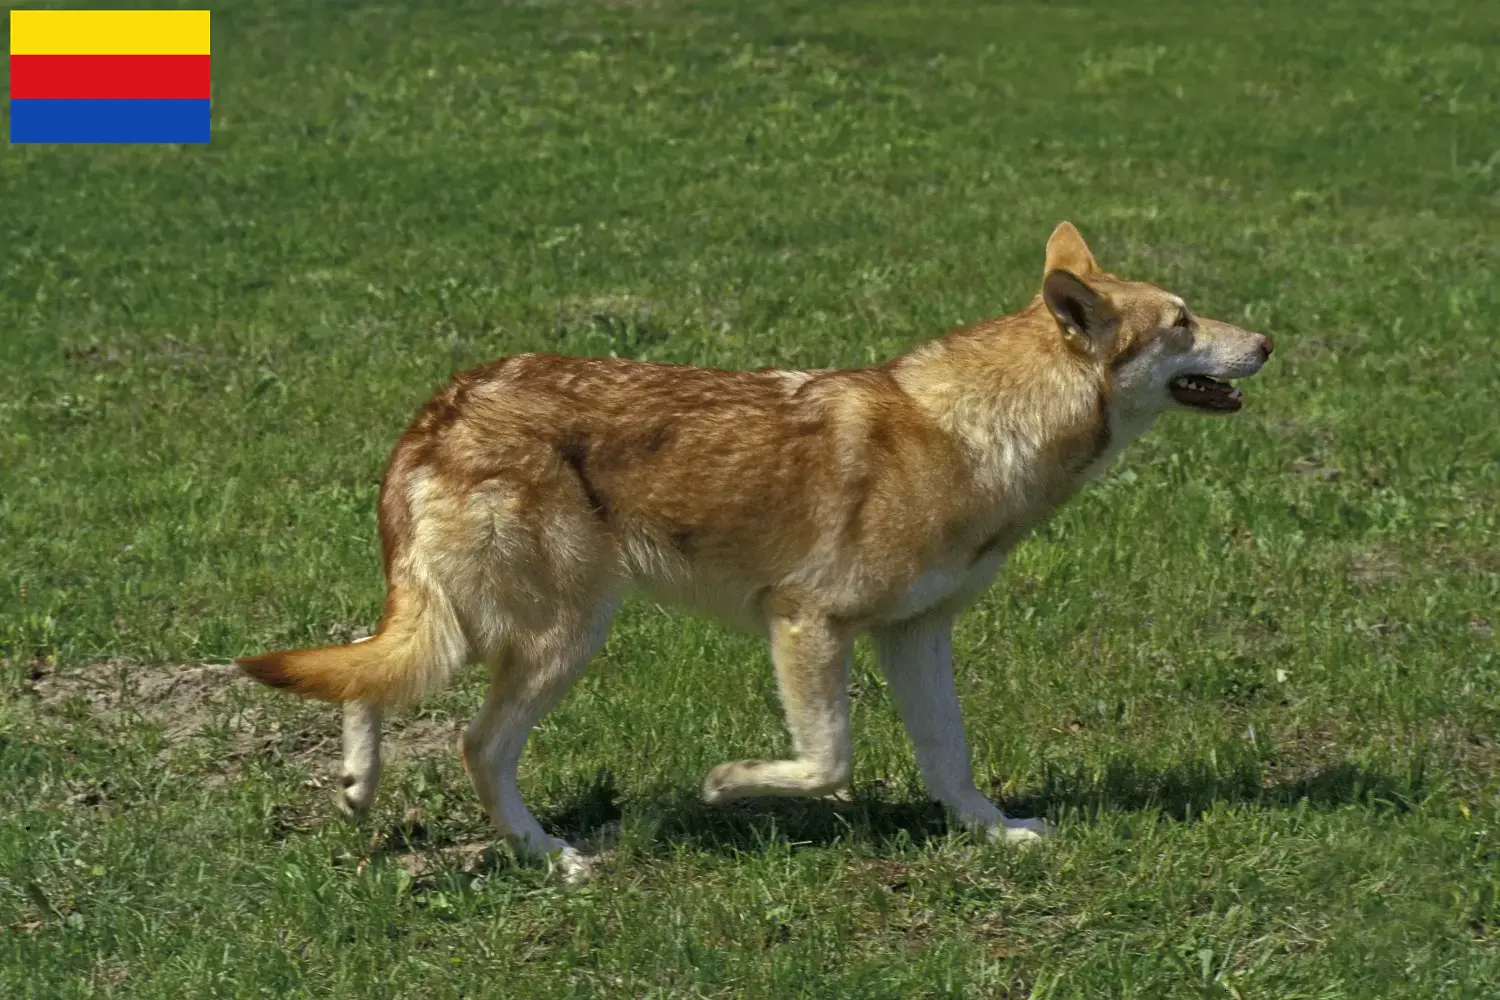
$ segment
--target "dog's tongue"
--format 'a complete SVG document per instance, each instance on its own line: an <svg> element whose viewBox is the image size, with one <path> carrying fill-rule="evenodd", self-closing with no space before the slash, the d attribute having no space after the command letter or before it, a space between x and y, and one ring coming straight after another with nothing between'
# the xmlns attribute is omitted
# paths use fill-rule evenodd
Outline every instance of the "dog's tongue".
<svg viewBox="0 0 1500 1000"><path fill-rule="evenodd" d="M1210 409L1231 411L1238 410L1242 404L1242 396L1237 388L1207 376L1199 375L1186 375L1174 379L1169 385L1169 391L1176 400L1187 405Z"/></svg>

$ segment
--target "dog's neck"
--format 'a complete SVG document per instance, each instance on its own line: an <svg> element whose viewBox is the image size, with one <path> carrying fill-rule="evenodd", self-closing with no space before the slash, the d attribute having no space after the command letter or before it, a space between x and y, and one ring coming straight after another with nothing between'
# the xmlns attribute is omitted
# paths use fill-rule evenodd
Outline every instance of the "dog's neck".
<svg viewBox="0 0 1500 1000"><path fill-rule="evenodd" d="M891 363L897 382L940 429L952 437L967 457L976 488L1003 504L1010 498L1044 496L1051 504L1062 503L1148 426L1151 420L1127 419L1116 412L1107 378L1086 360L1073 354L1058 333L1055 322L1039 297L1016 314L958 329L914 348Z"/></svg>

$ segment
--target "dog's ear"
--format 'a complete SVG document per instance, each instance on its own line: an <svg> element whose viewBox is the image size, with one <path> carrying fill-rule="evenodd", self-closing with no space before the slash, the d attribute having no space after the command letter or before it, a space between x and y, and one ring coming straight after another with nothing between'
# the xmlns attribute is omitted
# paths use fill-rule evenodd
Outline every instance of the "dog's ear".
<svg viewBox="0 0 1500 1000"><path fill-rule="evenodd" d="M1046 248L1044 276L1056 270L1065 270L1081 277L1088 277L1099 270L1092 254L1080 233L1071 222L1064 221L1057 226L1049 238Z"/></svg>
<svg viewBox="0 0 1500 1000"><path fill-rule="evenodd" d="M1107 297L1091 287L1070 270L1058 268L1047 272L1043 282L1043 298L1066 340L1078 349L1092 356L1102 356L1114 340L1119 324L1119 314Z"/></svg>

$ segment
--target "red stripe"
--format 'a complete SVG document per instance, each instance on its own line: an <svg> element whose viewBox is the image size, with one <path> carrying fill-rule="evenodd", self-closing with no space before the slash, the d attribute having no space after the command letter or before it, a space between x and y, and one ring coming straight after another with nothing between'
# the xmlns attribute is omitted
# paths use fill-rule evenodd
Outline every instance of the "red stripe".
<svg viewBox="0 0 1500 1000"><path fill-rule="evenodd" d="M210 55L10 55L11 99L208 99L210 95Z"/></svg>

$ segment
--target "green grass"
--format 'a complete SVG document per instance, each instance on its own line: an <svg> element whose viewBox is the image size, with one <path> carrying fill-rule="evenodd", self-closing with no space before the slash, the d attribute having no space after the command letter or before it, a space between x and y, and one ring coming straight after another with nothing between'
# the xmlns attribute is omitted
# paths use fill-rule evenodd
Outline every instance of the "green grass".
<svg viewBox="0 0 1500 1000"><path fill-rule="evenodd" d="M1489 997L1500 980L1500 436L1494 383L1500 279L1500 6L1454 2L991 4L223 3L214 4L215 137L209 147L7 147L0 158L0 996L504 996ZM1030 855L968 842L925 803L888 697L863 647L857 656L855 803L699 807L693 792L712 763L785 748L767 656L758 641L639 602L628 605L595 668L533 738L522 785L546 823L576 837L618 818L621 840L591 887L568 892L543 871L462 854L487 834L450 742L482 694L478 675L405 717L375 815L360 825L337 820L324 787L338 737L335 712L239 685L176 692L108 714L116 659L143 677L374 623L382 594L374 518L385 454L423 398L454 368L524 349L604 353L727 366L862 365L955 324L1013 310L1037 288L1046 233L1063 217L1079 224L1105 267L1177 290L1198 309L1275 335L1278 351L1235 419L1170 418L1031 541L959 627L957 664L979 781L1014 811L1056 820L1060 842Z"/></svg>

